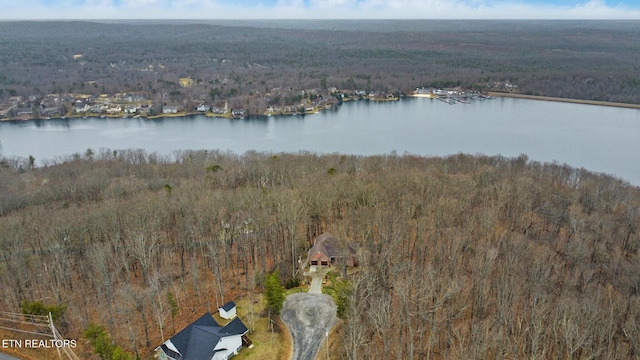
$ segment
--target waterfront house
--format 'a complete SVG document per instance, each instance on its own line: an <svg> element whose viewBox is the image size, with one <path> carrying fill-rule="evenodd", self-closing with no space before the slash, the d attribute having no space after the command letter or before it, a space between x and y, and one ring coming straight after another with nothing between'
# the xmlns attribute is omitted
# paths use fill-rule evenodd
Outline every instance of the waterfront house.
<svg viewBox="0 0 640 360"><path fill-rule="evenodd" d="M200 104L200 105L196 107L196 111L201 112L209 112L211 108L209 105L204 104Z"/></svg>
<svg viewBox="0 0 640 360"><path fill-rule="evenodd" d="M162 110L163 114L176 114L177 112L177 107L175 106L163 106Z"/></svg>
<svg viewBox="0 0 640 360"><path fill-rule="evenodd" d="M59 108L56 106L52 106L50 107L43 107L41 111L41 114L46 117L50 117L52 116L59 115L60 113Z"/></svg>
<svg viewBox="0 0 640 360"><path fill-rule="evenodd" d="M225 114L227 110L216 107L213 107L211 111L213 112L211 113L218 114Z"/></svg>
<svg viewBox="0 0 640 360"><path fill-rule="evenodd" d="M90 107L89 105L79 100L74 103L74 111L77 113L86 113L88 110L89 112Z"/></svg>
<svg viewBox="0 0 640 360"><path fill-rule="evenodd" d="M93 113L101 114L107 110L107 106L104 104L94 104L90 109L89 111Z"/></svg>
<svg viewBox="0 0 640 360"><path fill-rule="evenodd" d="M111 105L107 107L106 112L111 115L118 114L122 111L122 108L118 105Z"/></svg>
<svg viewBox="0 0 640 360"><path fill-rule="evenodd" d="M138 112L138 107L135 105L127 105L125 108L125 113L130 114L134 114Z"/></svg>
<svg viewBox="0 0 640 360"><path fill-rule="evenodd" d="M30 107L23 107L17 109L16 113L18 117L29 117L33 115L33 109Z"/></svg>
<svg viewBox="0 0 640 360"><path fill-rule="evenodd" d="M148 105L144 105L139 108L139 113L142 115L149 115L151 111L151 107Z"/></svg>
<svg viewBox="0 0 640 360"><path fill-rule="evenodd" d="M237 118L244 118L246 115L246 111L243 109L233 109L232 112L232 117Z"/></svg>

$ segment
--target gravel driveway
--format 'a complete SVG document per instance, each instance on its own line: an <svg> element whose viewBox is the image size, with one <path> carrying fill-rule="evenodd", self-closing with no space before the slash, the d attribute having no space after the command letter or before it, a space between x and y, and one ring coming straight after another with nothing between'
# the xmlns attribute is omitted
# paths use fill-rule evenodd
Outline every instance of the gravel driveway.
<svg viewBox="0 0 640 360"><path fill-rule="evenodd" d="M293 341L293 360L314 360L321 344L326 340L326 335L337 322L336 311L337 308L333 300L330 296L322 294L299 293L295 293L288 296L285 300L281 313L281 317L292 335Z"/></svg>

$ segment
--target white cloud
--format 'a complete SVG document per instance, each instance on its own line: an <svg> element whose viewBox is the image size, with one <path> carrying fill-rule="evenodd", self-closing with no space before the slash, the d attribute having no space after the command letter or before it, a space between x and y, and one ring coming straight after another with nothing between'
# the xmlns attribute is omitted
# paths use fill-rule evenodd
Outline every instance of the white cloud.
<svg viewBox="0 0 640 360"><path fill-rule="evenodd" d="M312 8L325 9L330 8L343 7L350 8L357 4L357 0L310 0L310 7Z"/></svg>
<svg viewBox="0 0 640 360"><path fill-rule="evenodd" d="M136 8L141 7L158 5L159 1L157 0L121 0L122 7L129 8Z"/></svg>
<svg viewBox="0 0 640 360"><path fill-rule="evenodd" d="M83 5L78 5L77 1L63 0L55 6L47 6L40 0L15 1L3 6L3 12L0 19L124 19L150 18L173 19L273 19L283 18L306 19L328 18L343 19L348 18L437 19L640 19L640 9L608 6L603 0L593 0L572 6L565 5L535 4L522 0L307 0L279 0L275 6L242 6L226 0L121 0L85 0Z"/></svg>

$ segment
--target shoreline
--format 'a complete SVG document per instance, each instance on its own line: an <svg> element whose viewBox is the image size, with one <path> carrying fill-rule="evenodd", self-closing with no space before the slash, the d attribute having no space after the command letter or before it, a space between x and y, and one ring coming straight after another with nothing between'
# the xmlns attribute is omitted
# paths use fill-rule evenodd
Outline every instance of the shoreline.
<svg viewBox="0 0 640 360"><path fill-rule="evenodd" d="M128 116L107 114L92 114L88 115L80 114L72 114L60 117L42 118L37 119L9 118L0 119L0 122L31 121L39 121L73 119L78 119L87 117L116 119L120 118L124 120L131 119L159 120L164 119L187 117L201 115L212 118L229 119L239 119L232 116L228 113L223 114L219 114L196 112L181 112L183 113L169 114L146 115ZM485 95L495 97L556 102L623 108L634 109L640 109L640 104L634 104L578 99L564 98L513 93L490 91ZM248 117L253 116L282 116L309 115L318 113L329 109L327 108L315 108L311 111L306 111L303 113L269 113L248 115ZM403 96L399 98L395 97L390 99L375 99L374 102L381 102L398 101L405 97L424 98L429 98L433 99L438 97L431 94L413 94ZM342 102L348 102L361 99L346 99ZM329 108L332 109L339 108L339 106Z"/></svg>
<svg viewBox="0 0 640 360"><path fill-rule="evenodd" d="M202 115L209 118L230 119L244 119L245 117L262 116L268 117L271 116L283 116L310 115L319 113L323 111L337 109L339 104L331 106L323 106L315 107L311 109L307 109L303 112L285 113L287 112L272 112L266 111L261 114L251 114L240 117L235 117L229 112L224 113L198 112L182 112L151 115L133 114L97 114L93 113L77 114L77 113L45 118L1 118L0 122L42 121L54 120L77 119L85 118L89 117L93 118L110 119L121 119L126 120L133 119L156 120L175 118L179 118ZM344 103L352 101L367 100L377 102L384 102L397 101L402 98L393 97L391 98L378 98L374 99L368 98L345 98L343 101Z"/></svg>
<svg viewBox="0 0 640 360"><path fill-rule="evenodd" d="M515 93L495 92L489 91L487 95L495 97L501 97L521 99L556 102L560 102L577 104L603 106L625 108L636 109L640 109L640 104L635 104L621 103L601 101L564 98L552 97L546 96L528 95Z"/></svg>

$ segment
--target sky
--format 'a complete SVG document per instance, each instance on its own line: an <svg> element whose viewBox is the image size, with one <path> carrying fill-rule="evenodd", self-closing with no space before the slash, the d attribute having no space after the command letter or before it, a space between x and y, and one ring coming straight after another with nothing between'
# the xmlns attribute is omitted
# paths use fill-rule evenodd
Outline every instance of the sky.
<svg viewBox="0 0 640 360"><path fill-rule="evenodd" d="M0 20L52 19L218 19L222 20L245 19L613 19L640 20L640 0L0 0Z"/></svg>

